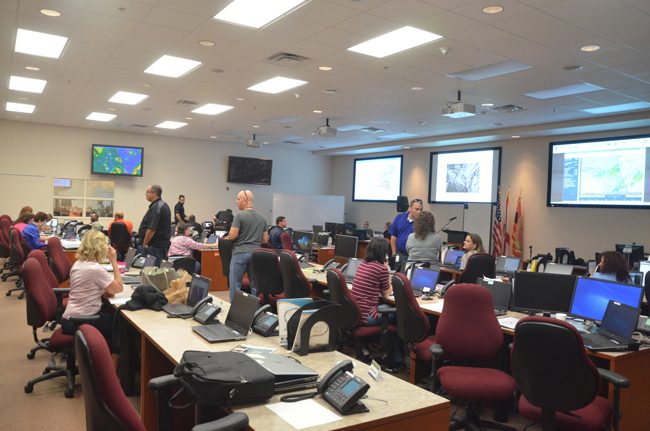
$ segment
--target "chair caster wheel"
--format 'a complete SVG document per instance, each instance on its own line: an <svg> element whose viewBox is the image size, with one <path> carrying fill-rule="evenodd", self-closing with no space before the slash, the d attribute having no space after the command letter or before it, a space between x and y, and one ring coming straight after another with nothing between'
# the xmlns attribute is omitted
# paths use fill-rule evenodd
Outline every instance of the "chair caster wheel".
<svg viewBox="0 0 650 431"><path fill-rule="evenodd" d="M35 358L35 352L31 352L27 354L27 359L31 360Z"/></svg>
<svg viewBox="0 0 650 431"><path fill-rule="evenodd" d="M73 398L74 396L74 390L72 389L66 389L66 391L64 393L65 398Z"/></svg>
<svg viewBox="0 0 650 431"><path fill-rule="evenodd" d="M25 393L32 393L33 391L33 384L28 383L24 388Z"/></svg>

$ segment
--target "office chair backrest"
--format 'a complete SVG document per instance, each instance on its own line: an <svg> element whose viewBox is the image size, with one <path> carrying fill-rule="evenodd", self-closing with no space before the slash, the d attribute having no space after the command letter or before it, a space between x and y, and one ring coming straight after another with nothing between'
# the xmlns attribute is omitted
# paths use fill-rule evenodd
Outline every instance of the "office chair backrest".
<svg viewBox="0 0 650 431"><path fill-rule="evenodd" d="M528 317L519 321L516 327L511 358L512 373L521 391L530 403L543 409L566 412L579 409L587 405L596 397L599 387L599 375L595 367L586 354L582 338L572 325L559 320L543 317Z"/></svg>
<svg viewBox="0 0 650 431"><path fill-rule="evenodd" d="M98 431L127 430L145 431L145 428L123 391L117 378L106 341L98 330L87 324L81 325L75 336L75 348L77 361L82 383L86 415L86 429Z"/></svg>
<svg viewBox="0 0 650 431"><path fill-rule="evenodd" d="M555 249L555 258L554 262L556 263L574 265L576 262L576 260L574 252L568 248L564 247L559 247Z"/></svg>
<svg viewBox="0 0 650 431"><path fill-rule="evenodd" d="M494 256L484 253L477 253L470 256L464 269L459 278L459 283L476 283L478 278L488 277L493 279L496 275L496 268Z"/></svg>
<svg viewBox="0 0 650 431"><path fill-rule="evenodd" d="M131 234L128 230L126 224L116 221L111 224L109 235L110 244L119 252L126 253L131 245L132 239Z"/></svg>
<svg viewBox="0 0 650 431"><path fill-rule="evenodd" d="M186 256L180 258L174 259L172 263L174 270L184 269L190 275L194 274L196 270L196 260L192 257Z"/></svg>
<svg viewBox="0 0 650 431"><path fill-rule="evenodd" d="M264 303L268 303L269 295L277 295L283 292L284 289L282 273L277 253L272 249L263 248L259 248L253 251L251 260L252 268L252 278L256 288L259 293L264 295Z"/></svg>
<svg viewBox="0 0 650 431"><path fill-rule="evenodd" d="M49 265L47 258L45 254L42 250L32 250L28 255L28 259L33 258L37 260L41 268L44 278L48 285L52 288L58 288L58 282L53 272Z"/></svg>
<svg viewBox="0 0 650 431"><path fill-rule="evenodd" d="M416 299L413 293L411 284L408 278L402 273L395 273L392 278L392 283L397 312L397 325L399 337L405 342L410 343L414 343L422 341L429 335L430 329L429 320L418 304Z"/></svg>
<svg viewBox="0 0 650 431"><path fill-rule="evenodd" d="M64 251L59 238L57 237L53 237L48 240L47 249L48 254L53 266L53 271L59 283L69 279L72 264L69 260Z"/></svg>
<svg viewBox="0 0 650 431"><path fill-rule="evenodd" d="M280 253L280 265L283 281L283 286L285 298L295 298L310 297L310 284L304 275L294 252L287 250L282 250Z"/></svg>
<svg viewBox="0 0 650 431"><path fill-rule="evenodd" d="M337 269L329 269L327 272L327 283L330 294L331 301L341 306L337 321L340 327L347 328L353 327L359 324L361 313L360 308L352 296L347 286L347 282L345 276L341 270Z"/></svg>
<svg viewBox="0 0 650 431"><path fill-rule="evenodd" d="M10 257L10 246L9 231L11 226L11 222L7 215L0 218L0 257L5 258Z"/></svg>
<svg viewBox="0 0 650 431"><path fill-rule="evenodd" d="M218 247L222 265L222 272L224 276L229 281L229 269L232 256L233 243L226 238L220 237L218 241Z"/></svg>
<svg viewBox="0 0 650 431"><path fill-rule="evenodd" d="M16 228L11 228L9 233L10 245L10 257L13 264L17 266L22 265L26 258L30 250L23 238L20 232Z"/></svg>
<svg viewBox="0 0 650 431"><path fill-rule="evenodd" d="M77 228L77 234L81 239L85 233L91 229L92 229L92 226L90 224L86 224L84 225L78 225Z"/></svg>
<svg viewBox="0 0 650 431"><path fill-rule="evenodd" d="M47 282L41 268L41 264L35 258L28 258L23 265L23 276L26 294L27 312L27 323L34 328L40 328L46 323L55 319L57 308L57 301L56 296L52 288Z"/></svg>
<svg viewBox="0 0 650 431"><path fill-rule="evenodd" d="M478 284L456 284L445 295L443 310L436 328L436 341L443 346L445 357L452 359L483 360L494 358L503 346L503 333L494 313L492 298L488 290Z"/></svg>
<svg viewBox="0 0 650 431"><path fill-rule="evenodd" d="M287 250L293 250L293 243L291 235L287 232L283 232L280 236L281 243L282 245L282 249Z"/></svg>

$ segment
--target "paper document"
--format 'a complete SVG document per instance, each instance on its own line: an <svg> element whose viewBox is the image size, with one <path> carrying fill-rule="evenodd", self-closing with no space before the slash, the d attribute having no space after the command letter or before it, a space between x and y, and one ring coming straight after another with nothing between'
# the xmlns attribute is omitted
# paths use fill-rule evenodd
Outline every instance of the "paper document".
<svg viewBox="0 0 650 431"><path fill-rule="evenodd" d="M78 249L79 246L81 241L79 240L71 240L61 239L61 243L63 248L66 249Z"/></svg>
<svg viewBox="0 0 650 431"><path fill-rule="evenodd" d="M129 296L127 297L115 297L109 298L109 302L114 305L120 305L124 304L130 300L132 298Z"/></svg>
<svg viewBox="0 0 650 431"><path fill-rule="evenodd" d="M309 399L303 401L288 403L282 403L266 404L267 407L295 429L302 429L310 427L322 425L337 421L343 418L332 411L322 406L313 400Z"/></svg>
<svg viewBox="0 0 650 431"><path fill-rule="evenodd" d="M420 303L420 307L424 309L430 310L435 312L442 313L444 302L440 301L441 302L437 302L425 304Z"/></svg>
<svg viewBox="0 0 650 431"><path fill-rule="evenodd" d="M235 347L230 351L235 352L243 353L251 355L254 354L271 354L277 349L272 348L242 344Z"/></svg>
<svg viewBox="0 0 650 431"><path fill-rule="evenodd" d="M510 329L514 329L516 325L520 319L515 317L503 317L498 319L500 326Z"/></svg>

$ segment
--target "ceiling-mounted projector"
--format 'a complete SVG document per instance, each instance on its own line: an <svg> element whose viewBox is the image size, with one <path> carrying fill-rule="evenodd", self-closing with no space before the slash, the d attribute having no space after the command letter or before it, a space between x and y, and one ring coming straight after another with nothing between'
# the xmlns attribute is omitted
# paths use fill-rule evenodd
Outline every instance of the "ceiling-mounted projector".
<svg viewBox="0 0 650 431"><path fill-rule="evenodd" d="M252 138L247 140L246 143L246 145L247 147L258 148L261 146L259 141L256 140L256 136L254 133Z"/></svg>
<svg viewBox="0 0 650 431"><path fill-rule="evenodd" d="M476 109L475 105L465 103L461 101L461 93L462 92L458 91L458 100L454 102L447 102L447 106L442 108L442 115L452 118L462 118L474 116L476 115Z"/></svg>
<svg viewBox="0 0 650 431"><path fill-rule="evenodd" d="M329 125L329 119L326 119L326 124L321 126L316 129L316 135L326 137L335 137L337 133L337 129Z"/></svg>

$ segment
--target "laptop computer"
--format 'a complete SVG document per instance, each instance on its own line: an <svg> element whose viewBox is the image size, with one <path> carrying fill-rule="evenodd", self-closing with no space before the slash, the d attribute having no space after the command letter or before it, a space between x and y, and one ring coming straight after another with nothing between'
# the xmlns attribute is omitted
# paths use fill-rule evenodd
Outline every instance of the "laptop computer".
<svg viewBox="0 0 650 431"><path fill-rule="evenodd" d="M574 265L561 264L549 262L546 266L544 272L553 274L572 275L574 269Z"/></svg>
<svg viewBox="0 0 650 431"><path fill-rule="evenodd" d="M446 253L444 261L441 266L444 266L450 268L458 269L460 266L462 257L464 254L464 250L459 250L449 249Z"/></svg>
<svg viewBox="0 0 650 431"><path fill-rule="evenodd" d="M130 247L127 252L125 256L124 262L126 271L130 270L136 254L136 252L135 248Z"/></svg>
<svg viewBox="0 0 650 431"><path fill-rule="evenodd" d="M240 291L236 291L233 301L229 310L227 318L224 324L219 322L210 325L192 326L193 331L211 343L239 340L245 340L251 327L259 302L258 298Z"/></svg>
<svg viewBox="0 0 650 431"><path fill-rule="evenodd" d="M600 326L592 333L582 334L584 345L587 348L594 351L626 350L630 341L632 334L637 326L640 309L616 301L610 300L608 304Z"/></svg>
<svg viewBox="0 0 650 431"><path fill-rule="evenodd" d="M484 278L479 280L479 284L487 288L493 300L494 311L496 316L502 316L506 314L509 308L512 294L512 283L508 283Z"/></svg>
<svg viewBox="0 0 650 431"><path fill-rule="evenodd" d="M163 305L162 309L168 314L179 317L189 317L195 305L204 298L207 297L211 282L211 279L195 274L193 274L187 299L186 304L170 303Z"/></svg>
<svg viewBox="0 0 650 431"><path fill-rule="evenodd" d="M519 269L520 263L520 258L511 256L498 256L496 264L496 274L501 275L510 275L515 273Z"/></svg>
<svg viewBox="0 0 650 431"><path fill-rule="evenodd" d="M284 386L288 384L296 384L302 382L316 381L318 377L317 372L303 365L299 362L291 357L278 354L262 354L256 353L249 356L273 374L274 374L276 387L280 386Z"/></svg>
<svg viewBox="0 0 650 431"><path fill-rule="evenodd" d="M166 268L172 270L174 269L174 266L172 261L162 261L160 265L160 268Z"/></svg>
<svg viewBox="0 0 650 431"><path fill-rule="evenodd" d="M362 260L357 258L350 258L346 266L344 273L347 283L351 283L353 282L356 275L357 270Z"/></svg>
<svg viewBox="0 0 650 431"><path fill-rule="evenodd" d="M150 267L154 266L155 262L155 256L147 256L145 257L141 256L135 260L132 268L139 268L141 269L145 267ZM122 280L123 284L131 285L134 284L141 284L141 276L137 273L140 271L135 271L135 272L130 273L134 275L127 275L127 272L122 276ZM136 262L136 260L140 260L141 259L140 263ZM139 265L143 265L140 267Z"/></svg>
<svg viewBox="0 0 650 431"><path fill-rule="evenodd" d="M427 268L414 267L411 273L411 284L414 296L418 297L422 295L425 287L430 289L430 293L434 292L436 287L439 276L439 271Z"/></svg>

